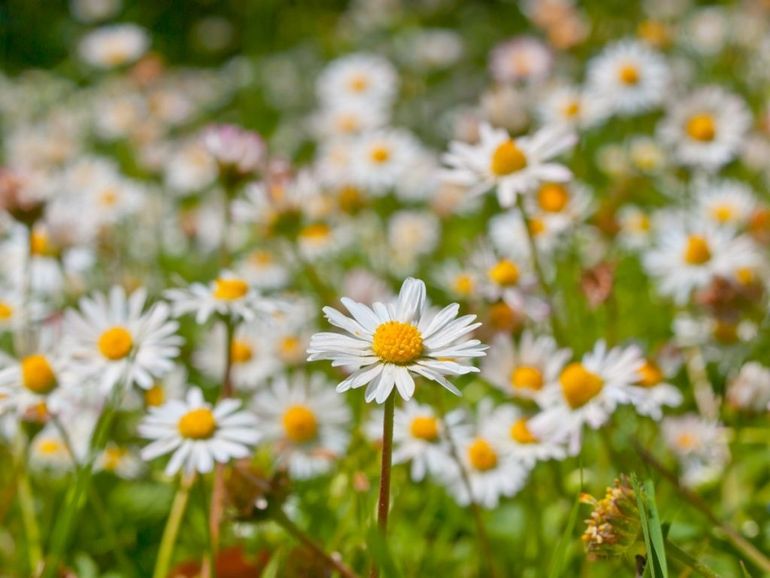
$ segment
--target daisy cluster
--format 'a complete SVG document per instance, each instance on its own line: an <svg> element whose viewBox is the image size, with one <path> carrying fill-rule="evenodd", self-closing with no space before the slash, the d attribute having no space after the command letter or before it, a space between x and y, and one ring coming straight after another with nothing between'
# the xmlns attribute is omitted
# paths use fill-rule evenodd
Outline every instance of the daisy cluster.
<svg viewBox="0 0 770 578"><path fill-rule="evenodd" d="M475 523L484 544L484 519L501 544L530 540L526 529L499 531L539 515L562 528L583 483L600 486L652 459L679 491L713 497L718 512L741 523L742 540L768 547L768 521L747 489L767 483L759 454L765 451L770 394L768 315L770 223L770 9L758 0L704 7L688 0L641 0L622 21L573 0L531 0L500 8L512 17L504 22L480 3L461 11L459 3L356 0L334 16L334 31L319 42L249 53L228 16L207 16L189 33L216 68L177 67L161 34L121 16L121 0L72 0L67 21L78 33L64 67L0 74L0 463L10 464L0 481L19 493L20 506L0 513L20 520L9 534L0 529L0 571L48 578L77 564L85 551L107 571L114 560L73 529L73 519L104 509L93 493L176 489L182 512L194 483L206 497L195 532L206 535L211 559L201 561L202 538L184 541L184 555L203 576L212 576L229 545L267 550L276 575L323 575L344 559L363 573L371 561L363 535L373 519L377 479L389 479L392 452L394 510L450 552ZM638 511L624 477L589 523L591 554L605 535L636 545ZM415 532L390 544L406 575L455 575L447 564L465 565L459 576L474 575L473 542L440 560L409 551ZM309 550L338 549L318 574L283 571L293 563L264 519L273 519L297 538L298 523L314 528ZM168 576L167 532L149 547L137 536L165 522L164 517L126 531L140 575ZM600 523L620 498L628 502L621 539ZM36 516L54 529L37 560L30 528ZM553 552L561 534L537 522L537 550ZM688 537L707 545L711 530L692 527ZM721 564L724 575L739 575L737 560ZM527 553L531 577L547 574ZM573 575L592 573L573 555ZM515 563L504 551L498 563Z"/></svg>

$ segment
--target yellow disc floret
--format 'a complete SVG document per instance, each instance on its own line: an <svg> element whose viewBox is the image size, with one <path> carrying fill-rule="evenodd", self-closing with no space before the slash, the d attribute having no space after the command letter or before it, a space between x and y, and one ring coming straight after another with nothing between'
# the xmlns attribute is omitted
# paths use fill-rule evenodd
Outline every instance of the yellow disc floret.
<svg viewBox="0 0 770 578"><path fill-rule="evenodd" d="M564 185L556 183L545 183L540 188L538 192L538 203L541 209L547 212L561 212L567 205L569 201L569 193Z"/></svg>
<svg viewBox="0 0 770 578"><path fill-rule="evenodd" d="M512 386L517 389L539 390L543 387L544 381L542 373L537 367L523 365L515 368L511 374L510 379Z"/></svg>
<svg viewBox="0 0 770 578"><path fill-rule="evenodd" d="M316 417L313 411L305 405L293 405L284 412L282 420L285 433L287 438L293 442L298 443L303 443L316 439L318 426Z"/></svg>
<svg viewBox="0 0 770 578"><path fill-rule="evenodd" d="M524 418L520 418L511 426L510 435L513 440L520 444L528 444L537 443L537 438L530 430L527 424L527 420Z"/></svg>
<svg viewBox="0 0 770 578"><path fill-rule="evenodd" d="M98 340L98 346L99 350L104 357L113 361L123 359L129 355L133 346L133 339L131 334L125 327L119 326L115 326L108 329L102 333Z"/></svg>
<svg viewBox="0 0 770 578"><path fill-rule="evenodd" d="M373 352L383 361L400 365L405 365L411 363L420 357L423 351L423 340L420 331L413 325L397 321L389 321L379 325L374 333L372 345Z"/></svg>
<svg viewBox="0 0 770 578"><path fill-rule="evenodd" d="M433 416L417 416L412 421L410 425L410 432L412 437L428 441L435 441L439 435L438 420Z"/></svg>
<svg viewBox="0 0 770 578"><path fill-rule="evenodd" d="M249 289L249 286L247 282L241 279L235 278L219 278L215 281L213 294L216 299L227 301L231 301L239 299L246 295Z"/></svg>
<svg viewBox="0 0 770 578"><path fill-rule="evenodd" d="M684 253L684 260L687 264L694 265L701 265L707 262L711 259L711 251L708 242L703 236L697 235L690 235L688 238Z"/></svg>
<svg viewBox="0 0 770 578"><path fill-rule="evenodd" d="M581 363L577 362L568 365L563 371L560 377L560 382L563 395L569 406L574 409L582 407L601 392L604 382L601 376L588 370Z"/></svg>
<svg viewBox="0 0 770 578"><path fill-rule="evenodd" d="M687 121L685 128L687 133L692 139L703 142L708 142L713 141L716 135L716 124L712 115L704 113L691 116Z"/></svg>
<svg viewBox="0 0 770 578"><path fill-rule="evenodd" d="M144 392L144 397L145 405L149 407L158 407L164 404L166 399L165 391L162 385L156 383L149 389Z"/></svg>
<svg viewBox="0 0 770 578"><path fill-rule="evenodd" d="M518 281L520 273L518 266L508 259L502 259L489 269L488 274L491 281L500 286L510 286L515 285Z"/></svg>
<svg viewBox="0 0 770 578"><path fill-rule="evenodd" d="M496 467L498 462L497 454L491 444L485 439L478 437L471 442L467 449L467 457L470 464L475 470L482 471L487 471Z"/></svg>
<svg viewBox="0 0 770 578"><path fill-rule="evenodd" d="M646 361L638 371L640 375L639 384L644 387L653 387L659 384L663 379L663 374L659 367L654 363L650 361Z"/></svg>
<svg viewBox="0 0 770 578"><path fill-rule="evenodd" d="M618 76L621 83L628 86L633 86L638 84L640 79L640 74L638 68L633 64L628 63L620 67L618 71Z"/></svg>
<svg viewBox="0 0 770 578"><path fill-rule="evenodd" d="M497 176L505 176L523 169L527 166L527 159L526 155L513 140L508 139L497 146L492 156L490 168L491 172Z"/></svg>
<svg viewBox="0 0 770 578"><path fill-rule="evenodd" d="M57 383L56 376L50 364L45 356L40 354L35 354L24 357L21 361L21 372L23 385L29 390L37 394L43 395L49 393L56 387Z"/></svg>
<svg viewBox="0 0 770 578"><path fill-rule="evenodd" d="M212 437L217 427L216 420L211 410L207 408L203 407L191 410L184 414L178 421L178 430L181 436L188 439L199 440L208 439Z"/></svg>
<svg viewBox="0 0 770 578"><path fill-rule="evenodd" d="M251 346L247 341L239 339L233 339L230 348L230 354L232 362L236 364L249 362L253 357L253 350Z"/></svg>

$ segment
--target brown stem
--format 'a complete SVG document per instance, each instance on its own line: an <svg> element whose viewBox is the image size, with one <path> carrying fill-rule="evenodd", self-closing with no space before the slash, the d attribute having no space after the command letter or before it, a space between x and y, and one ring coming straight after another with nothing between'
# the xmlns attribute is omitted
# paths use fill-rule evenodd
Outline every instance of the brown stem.
<svg viewBox="0 0 770 578"><path fill-rule="evenodd" d="M386 536L390 503L390 491L392 456L393 428L396 392L395 391L390 394L385 403L384 411L382 449L381 472L379 490L377 522L384 541ZM370 578L377 578L378 574L377 564L373 564L370 573Z"/></svg>
<svg viewBox="0 0 770 578"><path fill-rule="evenodd" d="M673 486L682 498L706 517L712 525L719 528L736 549L740 551L753 563L764 572L770 572L770 559L759 550L730 525L720 520L712 511L704 499L681 484L677 475L662 464L648 451L637 444L633 444L643 461L654 469Z"/></svg>
<svg viewBox="0 0 770 578"><path fill-rule="evenodd" d="M325 552L322 547L309 537L308 535L289 519L287 515L281 510L275 514L274 520L286 530L291 535L295 538L327 565L331 570L336 571L345 578L358 578L357 574L345 564L341 561L336 559L331 555Z"/></svg>

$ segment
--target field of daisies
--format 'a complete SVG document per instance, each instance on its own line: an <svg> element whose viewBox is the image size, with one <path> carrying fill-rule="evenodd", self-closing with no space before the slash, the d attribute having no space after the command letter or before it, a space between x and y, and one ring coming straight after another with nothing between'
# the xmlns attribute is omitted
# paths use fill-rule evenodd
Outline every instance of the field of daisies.
<svg viewBox="0 0 770 578"><path fill-rule="evenodd" d="M8 0L0 12L0 578L689 578L770 577L770 3L764 0L704 3L693 0L331 0L327 2L92 0L50 1Z"/></svg>

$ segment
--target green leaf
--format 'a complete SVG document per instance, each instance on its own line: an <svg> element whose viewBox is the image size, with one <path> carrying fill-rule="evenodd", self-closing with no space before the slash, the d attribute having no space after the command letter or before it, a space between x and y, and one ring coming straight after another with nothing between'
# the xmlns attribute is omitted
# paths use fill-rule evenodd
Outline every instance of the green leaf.
<svg viewBox="0 0 770 578"><path fill-rule="evenodd" d="M631 480L636 495L647 556L647 563L645 569L645 577L649 574L654 578L668 578L668 573L663 532L655 501L655 493L653 481L648 479L641 485L637 476L632 473Z"/></svg>
<svg viewBox="0 0 770 578"><path fill-rule="evenodd" d="M576 523L580 504L579 495L575 500L568 519L567 524L556 548L554 552L553 559L549 573L549 578L560 578L564 566L567 548L571 540Z"/></svg>

